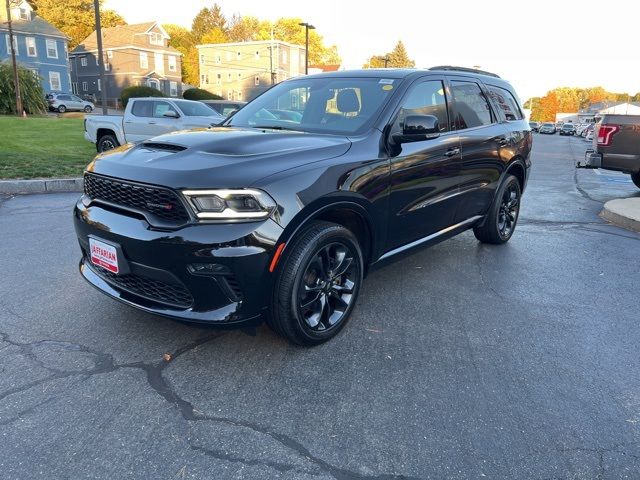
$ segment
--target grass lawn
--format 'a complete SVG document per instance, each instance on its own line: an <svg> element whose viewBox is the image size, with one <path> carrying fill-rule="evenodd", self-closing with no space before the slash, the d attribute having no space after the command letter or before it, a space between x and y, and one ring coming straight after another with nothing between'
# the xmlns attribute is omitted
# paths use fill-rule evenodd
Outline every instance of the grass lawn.
<svg viewBox="0 0 640 480"><path fill-rule="evenodd" d="M21 118L5 116L0 116L0 178L76 177L81 175L84 168L96 154L95 146L84 139L83 118L66 118L44 117Z"/></svg>

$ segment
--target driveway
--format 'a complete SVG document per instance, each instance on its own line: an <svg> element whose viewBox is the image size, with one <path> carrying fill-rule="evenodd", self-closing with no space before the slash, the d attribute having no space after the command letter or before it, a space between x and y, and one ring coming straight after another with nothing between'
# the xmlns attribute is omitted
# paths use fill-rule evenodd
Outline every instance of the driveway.
<svg viewBox="0 0 640 480"><path fill-rule="evenodd" d="M31 195L0 200L0 478L327 479L433 479L505 478L548 479L638 478L640 470L640 372L638 302L640 235L609 225L597 216L606 199L639 194L630 182L608 181L591 171L575 171L573 161L587 146L577 138L535 135L533 170L517 231L507 246L479 245L470 231L369 275L352 320L336 339L312 350L292 347L265 327L244 331L195 327L141 313L105 297L83 281L77 271L79 250L70 219L74 194Z"/></svg>

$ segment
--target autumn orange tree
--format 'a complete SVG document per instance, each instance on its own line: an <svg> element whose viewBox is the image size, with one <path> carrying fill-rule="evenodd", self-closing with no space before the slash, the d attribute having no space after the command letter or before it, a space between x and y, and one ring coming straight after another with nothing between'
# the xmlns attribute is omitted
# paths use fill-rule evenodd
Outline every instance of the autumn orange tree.
<svg viewBox="0 0 640 480"><path fill-rule="evenodd" d="M531 119L535 121L555 121L556 113L575 113L587 108L593 104L603 102L616 102L635 101L636 96L640 99L640 93L634 96L624 93L618 93L610 92L600 86L586 88L562 87L551 90L543 97L535 97L525 102L525 107L532 108Z"/></svg>

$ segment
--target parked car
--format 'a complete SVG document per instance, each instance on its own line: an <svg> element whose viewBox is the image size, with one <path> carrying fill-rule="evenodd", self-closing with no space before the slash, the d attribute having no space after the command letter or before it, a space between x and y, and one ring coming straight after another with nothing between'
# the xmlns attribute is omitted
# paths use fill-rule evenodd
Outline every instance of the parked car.
<svg viewBox="0 0 640 480"><path fill-rule="evenodd" d="M586 138L590 132L593 132L594 126L596 124L590 124L586 126L581 133L582 138Z"/></svg>
<svg viewBox="0 0 640 480"><path fill-rule="evenodd" d="M378 265L471 228L479 242L502 245L513 236L529 172L532 135L512 86L495 75L468 69L440 67L429 70L414 69L341 71L294 78L275 85L216 128L173 133L98 155L84 173L84 192L74 209L74 223L82 254L80 272L85 279L107 295L145 311L188 321L222 325L254 325L264 318L273 329L296 344L314 345L330 339L345 326L354 308L366 273ZM311 91L301 121L262 118L262 111L283 108L299 91Z"/></svg>
<svg viewBox="0 0 640 480"><path fill-rule="evenodd" d="M559 121L561 122L555 122L555 127L556 131L559 131L562 127L564 123L564 122Z"/></svg>
<svg viewBox="0 0 640 480"><path fill-rule="evenodd" d="M585 140L589 142L593 141L594 137L594 128L592 128L587 130L587 133L585 137Z"/></svg>
<svg viewBox="0 0 640 480"><path fill-rule="evenodd" d="M228 117L229 115L243 107L247 102L236 101L222 100L203 100L202 103L203 103L224 117Z"/></svg>
<svg viewBox="0 0 640 480"><path fill-rule="evenodd" d="M539 131L540 126L540 122L536 122L532 121L528 123L532 131L537 132Z"/></svg>
<svg viewBox="0 0 640 480"><path fill-rule="evenodd" d="M622 172L630 175L634 184L640 189L640 115L611 115L605 114L594 127L596 133L593 142L593 148L586 151L584 161L577 161L576 168L597 168Z"/></svg>
<svg viewBox="0 0 640 480"><path fill-rule="evenodd" d="M576 131L575 135L580 136L582 132L587 126L589 124L583 123L581 123L576 126Z"/></svg>
<svg viewBox="0 0 640 480"><path fill-rule="evenodd" d="M67 111L83 111L87 113L91 113L95 109L95 105L91 102L82 99L74 94L62 93L50 93L45 96L50 111L57 111L60 113L64 113Z"/></svg>
<svg viewBox="0 0 640 480"><path fill-rule="evenodd" d="M565 123L559 131L560 136L561 135L567 135L571 136L575 135L575 128L573 124L574 123Z"/></svg>
<svg viewBox="0 0 640 480"><path fill-rule="evenodd" d="M556 132L556 128L554 123L548 122L546 122L541 125L539 129L539 133L544 134L555 134Z"/></svg>
<svg viewBox="0 0 640 480"><path fill-rule="evenodd" d="M103 152L128 143L136 143L166 133L200 127L208 127L219 124L225 119L210 108L197 101L150 97L129 99L123 116L111 115L93 115L86 118L84 123L85 139L95 144L98 152Z"/></svg>

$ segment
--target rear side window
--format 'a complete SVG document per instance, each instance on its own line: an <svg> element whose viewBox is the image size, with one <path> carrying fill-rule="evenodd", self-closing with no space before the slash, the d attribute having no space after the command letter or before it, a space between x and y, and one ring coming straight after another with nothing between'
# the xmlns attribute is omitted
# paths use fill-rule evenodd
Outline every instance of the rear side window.
<svg viewBox="0 0 640 480"><path fill-rule="evenodd" d="M132 110L132 115L140 117L152 117L153 103L152 101L135 101Z"/></svg>
<svg viewBox="0 0 640 480"><path fill-rule="evenodd" d="M392 133L401 132L403 128L405 118L409 115L431 115L437 117L441 132L447 132L449 124L444 86L442 81L434 80L420 82L412 87L402 102L401 107L396 120L392 129Z"/></svg>
<svg viewBox="0 0 640 480"><path fill-rule="evenodd" d="M524 118L522 112L519 107L518 103L510 91L496 86L488 86L489 92L492 98L498 106L505 116L506 120L509 121L520 120Z"/></svg>
<svg viewBox="0 0 640 480"><path fill-rule="evenodd" d="M451 81L452 93L455 109L455 114L452 123L452 128L459 130L493 124L493 119L491 109L487 100L478 84L474 82L460 81Z"/></svg>

